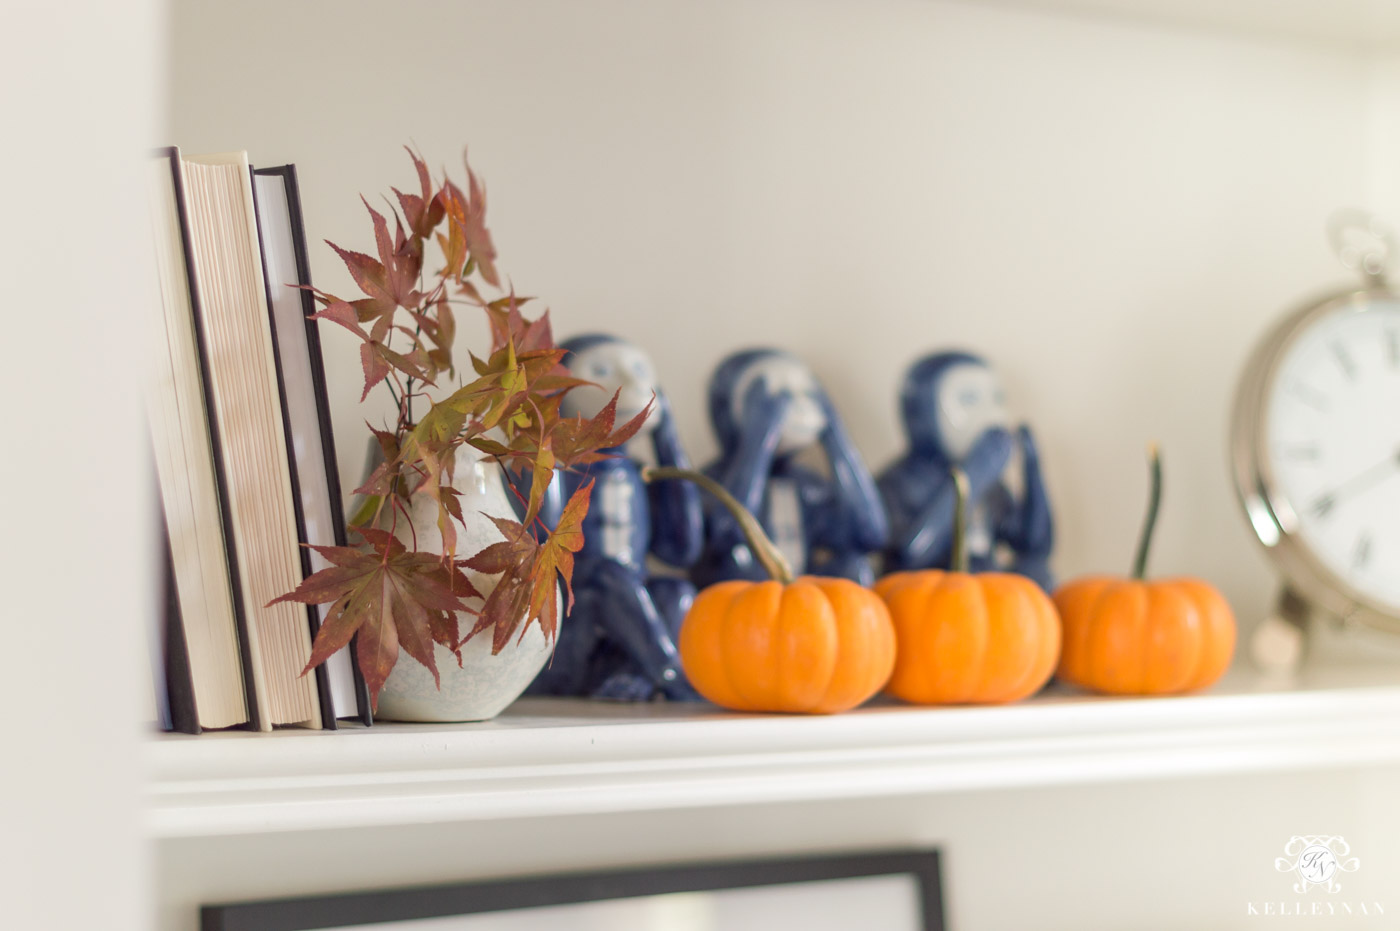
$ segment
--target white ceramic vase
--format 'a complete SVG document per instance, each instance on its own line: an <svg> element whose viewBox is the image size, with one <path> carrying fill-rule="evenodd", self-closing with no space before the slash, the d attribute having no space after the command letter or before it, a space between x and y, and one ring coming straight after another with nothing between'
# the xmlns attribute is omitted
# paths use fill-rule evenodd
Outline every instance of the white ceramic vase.
<svg viewBox="0 0 1400 931"><path fill-rule="evenodd" d="M462 647L462 664L459 669L456 657L445 647L435 644L435 657L441 680L440 689L428 670L402 650L379 696L377 719L419 722L460 722L492 719L519 697L547 661L551 649L538 623L532 623L522 638L517 632L498 656L491 653L491 631L483 631ZM466 526L458 525L457 554L466 557L504 538L486 515L516 519L500 465L464 443L457 452L453 485L458 490ZM414 495L411 501L412 532L401 517L395 534L411 547L415 532L418 550L441 553L442 541L437 524L437 504L425 495ZM473 584L485 597L494 589L498 577L465 570ZM463 636L471 629L476 617L459 612L458 621ZM478 608L481 601L474 599L467 602Z"/></svg>

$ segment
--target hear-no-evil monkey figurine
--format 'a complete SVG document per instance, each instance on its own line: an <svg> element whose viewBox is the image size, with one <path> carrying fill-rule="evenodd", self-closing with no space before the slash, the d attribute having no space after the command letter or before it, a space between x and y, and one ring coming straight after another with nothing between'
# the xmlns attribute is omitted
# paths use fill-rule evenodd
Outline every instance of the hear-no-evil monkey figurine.
<svg viewBox="0 0 1400 931"><path fill-rule="evenodd" d="M947 567L950 561L956 494L950 471L955 464L967 474L971 489L966 540L972 571L1004 570L1026 575L1048 590L1053 585L1048 563L1053 544L1053 520L1039 465L1039 456L1029 429L1022 424L1013 435L1001 381L983 358L964 352L941 352L921 358L906 372L899 401L910 448L880 476L879 487L890 518L892 533L885 566L890 571Z"/></svg>
<svg viewBox="0 0 1400 931"><path fill-rule="evenodd" d="M649 439L656 465L690 467L650 357L637 346L611 336L596 334L573 338L560 345L569 351L563 362L573 376L595 384L574 388L562 402L561 414L593 418L618 391L617 422L622 423L641 412L655 395L655 408L637 435L623 448L606 451L613 455L583 468L558 474L553 484L562 486L558 500L568 500L576 489L593 480L590 508L583 524L584 547L576 554L572 585L575 598L573 612L561 623L553 660L529 688L533 694L581 695L622 700L645 700L660 694L673 699L697 699L682 673L676 647L679 626L696 593L687 579L652 574L647 567L648 554L671 566L685 569L698 559L702 546L703 518L698 490L691 483L673 480L644 484L634 448Z"/></svg>
<svg viewBox="0 0 1400 931"><path fill-rule="evenodd" d="M788 353L773 349L751 349L728 356L713 373L709 389L710 416L721 450L720 458L705 469L759 520L797 574L844 576L868 585L875 577L870 555L885 546L888 535L887 517L872 477L828 397L807 366ZM766 579L734 520L721 507L709 506L706 512L706 550L693 575L701 585L734 578ZM824 454L829 474L822 474L795 462L799 454L814 447Z"/></svg>

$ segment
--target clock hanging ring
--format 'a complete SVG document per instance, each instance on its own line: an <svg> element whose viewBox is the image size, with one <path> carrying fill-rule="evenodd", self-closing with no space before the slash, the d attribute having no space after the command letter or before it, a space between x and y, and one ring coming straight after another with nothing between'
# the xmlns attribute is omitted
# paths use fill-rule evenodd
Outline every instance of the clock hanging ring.
<svg viewBox="0 0 1400 931"><path fill-rule="evenodd" d="M1250 526L1283 575L1285 589L1280 614L1300 627L1315 611L1349 624L1360 624L1400 634L1400 295L1386 282L1386 270L1399 255L1392 232L1367 215L1352 210L1335 216L1330 230L1333 247L1344 264L1361 274L1359 285L1310 303L1287 316L1264 337L1250 358L1236 396L1231 442L1235 487Z"/></svg>

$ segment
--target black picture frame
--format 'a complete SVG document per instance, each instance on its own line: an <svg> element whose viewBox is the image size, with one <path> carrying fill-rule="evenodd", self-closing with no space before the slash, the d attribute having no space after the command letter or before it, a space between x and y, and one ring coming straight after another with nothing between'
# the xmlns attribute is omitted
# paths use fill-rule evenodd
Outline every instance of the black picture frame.
<svg viewBox="0 0 1400 931"><path fill-rule="evenodd" d="M927 849L784 858L716 861L692 864L564 874L421 887L213 905L201 908L201 931L318 931L389 922L457 916L689 892L729 890L818 881L908 875L914 878L918 891L923 931L945 931L939 852Z"/></svg>

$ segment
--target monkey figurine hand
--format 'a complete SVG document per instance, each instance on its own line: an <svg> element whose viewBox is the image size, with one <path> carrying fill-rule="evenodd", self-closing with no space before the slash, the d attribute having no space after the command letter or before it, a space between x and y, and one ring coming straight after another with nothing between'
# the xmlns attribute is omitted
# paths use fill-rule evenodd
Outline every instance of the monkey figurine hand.
<svg viewBox="0 0 1400 931"><path fill-rule="evenodd" d="M719 365L711 379L709 394L711 419L721 450L719 459L706 468L758 520L797 574L844 576L868 585L875 575L869 557L888 542L888 521L872 476L851 441L833 405L809 369L792 355L773 349L755 349L732 354ZM722 508L712 507L706 513L706 548L693 576L702 586L725 579L766 579L734 520ZM826 459L828 475L798 464L795 459L806 450L816 450Z"/></svg>
<svg viewBox="0 0 1400 931"><path fill-rule="evenodd" d="M951 467L959 466L970 480L968 543L972 571L1005 570L1026 575L1048 590L1053 586L1048 563L1053 546L1053 520L1041 473L1038 452L1028 427L1023 425L1012 432L1004 392L996 374L982 358L963 352L944 352L923 357L908 370L901 391L901 411L910 448L880 476L879 486L893 529L884 567L891 571L947 567L950 559L956 495L950 476Z"/></svg>

